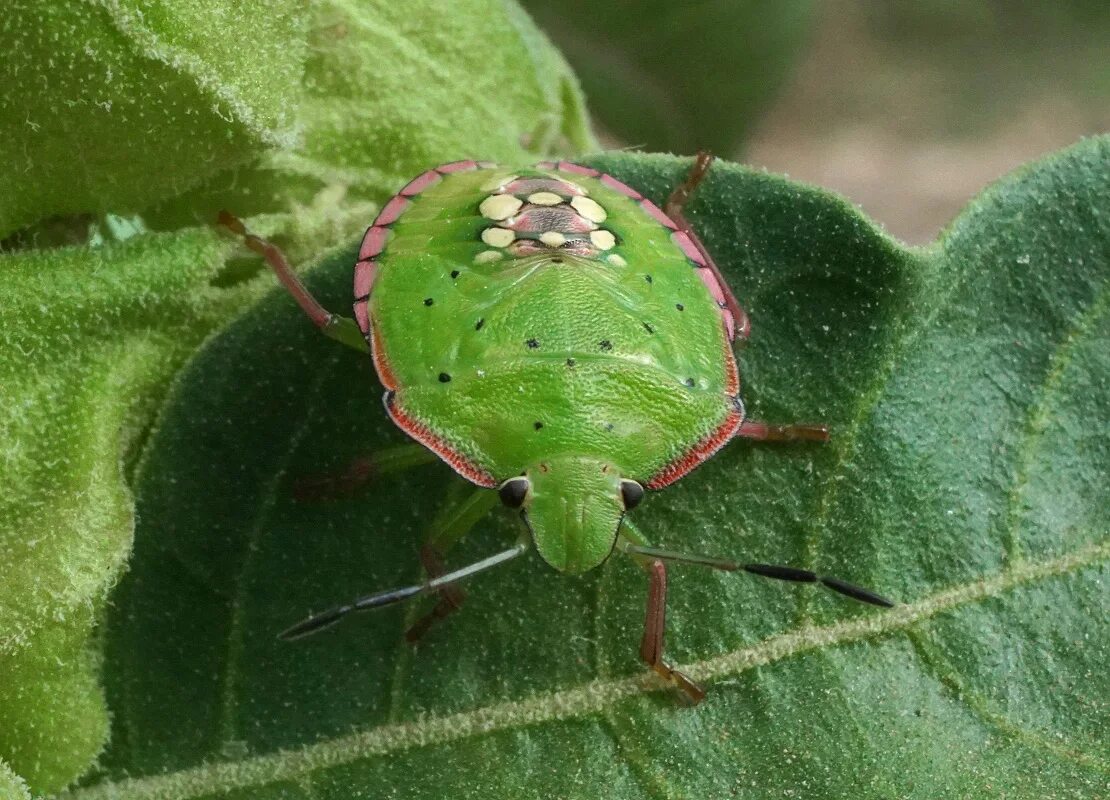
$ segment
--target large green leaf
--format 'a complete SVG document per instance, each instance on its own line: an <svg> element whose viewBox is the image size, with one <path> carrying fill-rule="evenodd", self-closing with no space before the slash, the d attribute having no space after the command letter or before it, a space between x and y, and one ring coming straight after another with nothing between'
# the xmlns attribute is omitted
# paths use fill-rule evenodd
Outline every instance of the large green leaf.
<svg viewBox="0 0 1110 800"><path fill-rule="evenodd" d="M827 448L733 445L679 484L646 500L635 515L654 542L682 549L813 566L878 589L902 602L889 612L853 606L826 592L689 568L672 570L669 650L711 693L698 709L683 708L636 663L645 578L623 558L577 580L555 574L532 556L472 581L467 607L413 650L399 636L417 608L381 610L294 645L274 634L312 608L416 579L419 536L455 480L439 465L378 481L365 495L328 504L298 504L291 499L291 482L402 438L383 418L368 360L318 337L287 297L277 291L203 349L177 384L137 473L139 528L131 568L107 614L103 664L114 734L98 770L67 797L644 797L1094 797L1106 789L1108 672L1106 593L1110 395L1110 138L1090 140L1006 179L980 197L934 247L909 251L886 238L847 204L823 191L720 163L695 201L690 215L752 314L755 333L743 356L744 395L755 418L828 420L835 436ZM688 163L667 157L613 155L595 162L660 200ZM458 564L500 546L519 523L498 511L450 556ZM337 309L347 302L352 249L312 273L312 287Z"/></svg>
<svg viewBox="0 0 1110 800"><path fill-rule="evenodd" d="M560 47L580 77L592 114L606 130L628 144L655 151L691 152L706 147L725 154L735 153L783 82L811 27L813 0L780 0L770 3L747 0L690 3L661 0L598 3L587 0L524 0L524 4Z"/></svg>
<svg viewBox="0 0 1110 800"><path fill-rule="evenodd" d="M0 754L35 787L66 785L103 746L108 715L98 685L99 657L87 651L87 639L106 595L131 550L133 503L123 472L134 457L171 374L215 325L246 305L259 286L210 286L236 248L211 230L193 230L171 235L145 236L100 247L24 253L0 257L4 289L0 312L0 433L0 469L5 481L0 499Z"/></svg>

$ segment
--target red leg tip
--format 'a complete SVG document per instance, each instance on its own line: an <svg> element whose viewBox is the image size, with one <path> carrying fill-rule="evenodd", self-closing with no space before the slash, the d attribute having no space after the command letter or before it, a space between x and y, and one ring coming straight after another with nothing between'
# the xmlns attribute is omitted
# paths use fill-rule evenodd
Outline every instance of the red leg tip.
<svg viewBox="0 0 1110 800"><path fill-rule="evenodd" d="M228 228L233 232L240 235L245 234L245 227L240 219L225 210L218 211L218 224Z"/></svg>

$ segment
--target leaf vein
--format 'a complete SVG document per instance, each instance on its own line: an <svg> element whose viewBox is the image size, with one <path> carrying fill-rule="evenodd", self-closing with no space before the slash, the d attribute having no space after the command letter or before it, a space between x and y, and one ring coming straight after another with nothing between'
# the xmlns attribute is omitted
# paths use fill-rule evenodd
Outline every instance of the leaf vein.
<svg viewBox="0 0 1110 800"><path fill-rule="evenodd" d="M910 631L908 637L920 661L939 683L948 689L954 697L986 725L994 729L1006 737L1047 752L1057 757L1110 775L1110 764L1096 756L1084 753L1074 748L1054 742L1043 735L1014 722L1005 715L991 710L982 696L969 690L962 682L958 672L929 641L923 631Z"/></svg>
<svg viewBox="0 0 1110 800"><path fill-rule="evenodd" d="M438 717L428 717L405 723L387 725L322 742L236 761L208 763L174 773L128 779L83 787L55 796L62 800L93 800L125 796L132 798L190 798L216 792L293 780L312 772L352 763L361 758L389 754L419 747L446 744L480 735L600 713L622 700L666 689L664 683L650 674L613 679L598 679L571 689ZM947 589L917 601L880 613L823 626L807 626L771 637L756 644L681 667L694 679L708 682L825 647L843 645L900 632L947 611L1000 595L1023 585L1076 572L1110 558L1110 540L1105 540L1039 564L1027 563L1007 571Z"/></svg>
<svg viewBox="0 0 1110 800"><path fill-rule="evenodd" d="M961 289L967 274L961 273L957 281L934 281L948 288L941 298L926 304L926 281L920 282L910 289L916 294L907 299L907 308L916 309L926 306L925 311L899 321L900 332L892 337L883 362L865 391L861 392L856 411L844 433L832 439L836 446L836 461L827 484L828 490L823 493L805 544L802 563L814 568L820 546L821 536L838 500L840 487L848 484L845 473L851 455L855 452L860 434L869 413L874 410L883 392L902 362L903 357L913 345L927 335L934 320L946 308L948 299ZM798 624L807 624L809 620L809 595L803 595L799 600ZM918 269L924 268L925 262L921 259L913 259ZM918 324L910 324L915 316Z"/></svg>
<svg viewBox="0 0 1110 800"><path fill-rule="evenodd" d="M1024 430L1021 449L1017 460L1019 465L1009 500L1009 527L1006 538L1006 558L1012 565L1022 562L1018 533L1021 520L1020 508L1022 497L1028 485L1031 470L1035 464L1034 445L1044 433L1053 407L1051 401L1060 386L1075 349L1091 331L1096 323L1110 308L1110 285L1104 287L1093 303L1080 315L1078 321L1066 334L1054 349L1047 363L1046 377L1039 388L1038 396L1030 408Z"/></svg>
<svg viewBox="0 0 1110 800"><path fill-rule="evenodd" d="M609 709L599 715L600 727L609 737L613 743L615 751L620 758L629 768L629 773L641 788L643 797L661 798L659 800L668 800L676 795L667 784L665 771L651 769L649 760L632 745L624 740L618 729L617 721Z"/></svg>
<svg viewBox="0 0 1110 800"><path fill-rule="evenodd" d="M226 743L236 739L235 711L236 690L238 670L243 654L243 608L249 583L246 578L258 549L259 540L265 530L263 522L267 520L277 498L277 490L290 460L307 433L311 414L306 414L289 438L287 446L279 462L275 462L271 480L266 485L257 507L258 511L248 533L244 558L235 584L236 590L231 602L227 647L226 667L224 671L221 692L221 732ZM331 376L338 362L333 356L319 373L314 381L310 391L314 401L319 398L325 383Z"/></svg>

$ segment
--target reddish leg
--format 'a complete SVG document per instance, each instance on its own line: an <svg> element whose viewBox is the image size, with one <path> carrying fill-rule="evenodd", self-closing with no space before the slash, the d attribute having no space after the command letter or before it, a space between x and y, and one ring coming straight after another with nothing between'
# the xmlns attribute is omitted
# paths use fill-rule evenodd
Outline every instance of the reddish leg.
<svg viewBox="0 0 1110 800"><path fill-rule="evenodd" d="M293 495L298 502L308 502L327 501L345 498L353 495L370 483L378 473L374 459L370 457L361 457L352 461L342 472L320 475L313 475L297 478L293 484Z"/></svg>
<svg viewBox="0 0 1110 800"><path fill-rule="evenodd" d="M342 343L364 352L368 352L368 346L354 320L328 312L303 285L278 247L270 242L249 232L241 220L225 210L220 210L217 221L234 233L242 237L247 247L263 256L282 284L314 324L326 335Z"/></svg>
<svg viewBox="0 0 1110 800"><path fill-rule="evenodd" d="M738 302L721 271L685 217L682 210L706 175L714 158L707 152L700 151L692 168L685 181L674 189L666 202L663 210L689 237L702 256L718 282L724 295L727 309L733 317L736 327L736 337L743 341L750 336L750 321L746 312Z"/></svg>
<svg viewBox="0 0 1110 800"><path fill-rule="evenodd" d="M757 421L745 420L737 431L736 436L758 441L781 442L806 441L817 442L827 442L829 438L829 430L826 425L818 424L773 425Z"/></svg>
<svg viewBox="0 0 1110 800"><path fill-rule="evenodd" d="M498 501L498 494L483 488L476 489L466 484L456 483L443 510L432 523L431 531L420 552L420 557L428 581L445 574L444 553L463 537L474 525L489 513ZM405 633L406 640L415 644L437 622L444 619L459 609L466 597L465 591L457 584L449 584L438 589L436 593L438 600L433 608L414 622ZM461 493L468 490L469 494L460 499Z"/></svg>
<svg viewBox="0 0 1110 800"><path fill-rule="evenodd" d="M705 691L687 676L667 663L663 657L664 638L666 618L666 600L667 584L666 567L662 560L655 559L647 565L650 580L645 619L645 626L640 648L640 656L658 675L681 690L692 704L698 704L705 698Z"/></svg>
<svg viewBox="0 0 1110 800"><path fill-rule="evenodd" d="M305 476L294 481L293 488L294 497L301 502L328 501L352 496L381 476L437 461L439 457L420 444L406 444L381 450L371 455L354 459L343 471L332 474Z"/></svg>
<svg viewBox="0 0 1110 800"><path fill-rule="evenodd" d="M406 640L413 644L421 639L434 623L444 619L459 609L466 598L466 591L458 584L450 584L438 590L439 600L433 608L414 622L405 633ZM427 543L420 549L420 556L428 581L446 574L446 569L442 554L433 544Z"/></svg>

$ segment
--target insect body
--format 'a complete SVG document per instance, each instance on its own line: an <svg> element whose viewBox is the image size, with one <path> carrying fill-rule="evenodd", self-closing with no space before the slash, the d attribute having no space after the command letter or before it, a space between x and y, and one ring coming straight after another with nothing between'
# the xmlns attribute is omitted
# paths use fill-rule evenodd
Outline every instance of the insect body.
<svg viewBox="0 0 1110 800"><path fill-rule="evenodd" d="M558 570L575 573L596 567L612 552L629 494L668 485L712 453L735 433L742 419L736 363L729 343L730 313L718 305L716 279L690 241L652 204L615 180L606 184L580 167L517 170L479 167L442 174L434 170L413 181L420 194L398 195L367 234L356 272L356 320L369 339L390 415L399 426L479 486L497 487L514 478L516 499L542 557Z"/></svg>
<svg viewBox="0 0 1110 800"><path fill-rule="evenodd" d="M682 214L682 205L710 166L704 155L663 210L615 178L566 161L516 169L468 160L440 166L415 178L385 205L363 240L354 274L354 315L384 388L386 410L399 427L477 486L496 491L504 504L519 510L528 534L514 547L455 572L444 573L440 555L459 533L436 537L423 552L428 582L367 597L310 618L284 633L292 639L331 624L353 609L374 608L418 594L438 592L440 603L415 631L458 607L463 595L454 582L522 553L531 541L547 563L565 573L594 569L619 548L647 566L651 582L641 657L696 702L703 691L662 659L667 561L684 561L824 585L865 602L889 604L866 590L803 570L692 556L649 548L625 516L649 489L661 489L685 475L736 435L773 440L827 438L824 426L772 426L745 420L732 339L747 336L747 318ZM350 323L326 312L303 288L273 246L246 233L240 221L226 214L221 219L266 257L309 316L332 337L354 344Z"/></svg>

